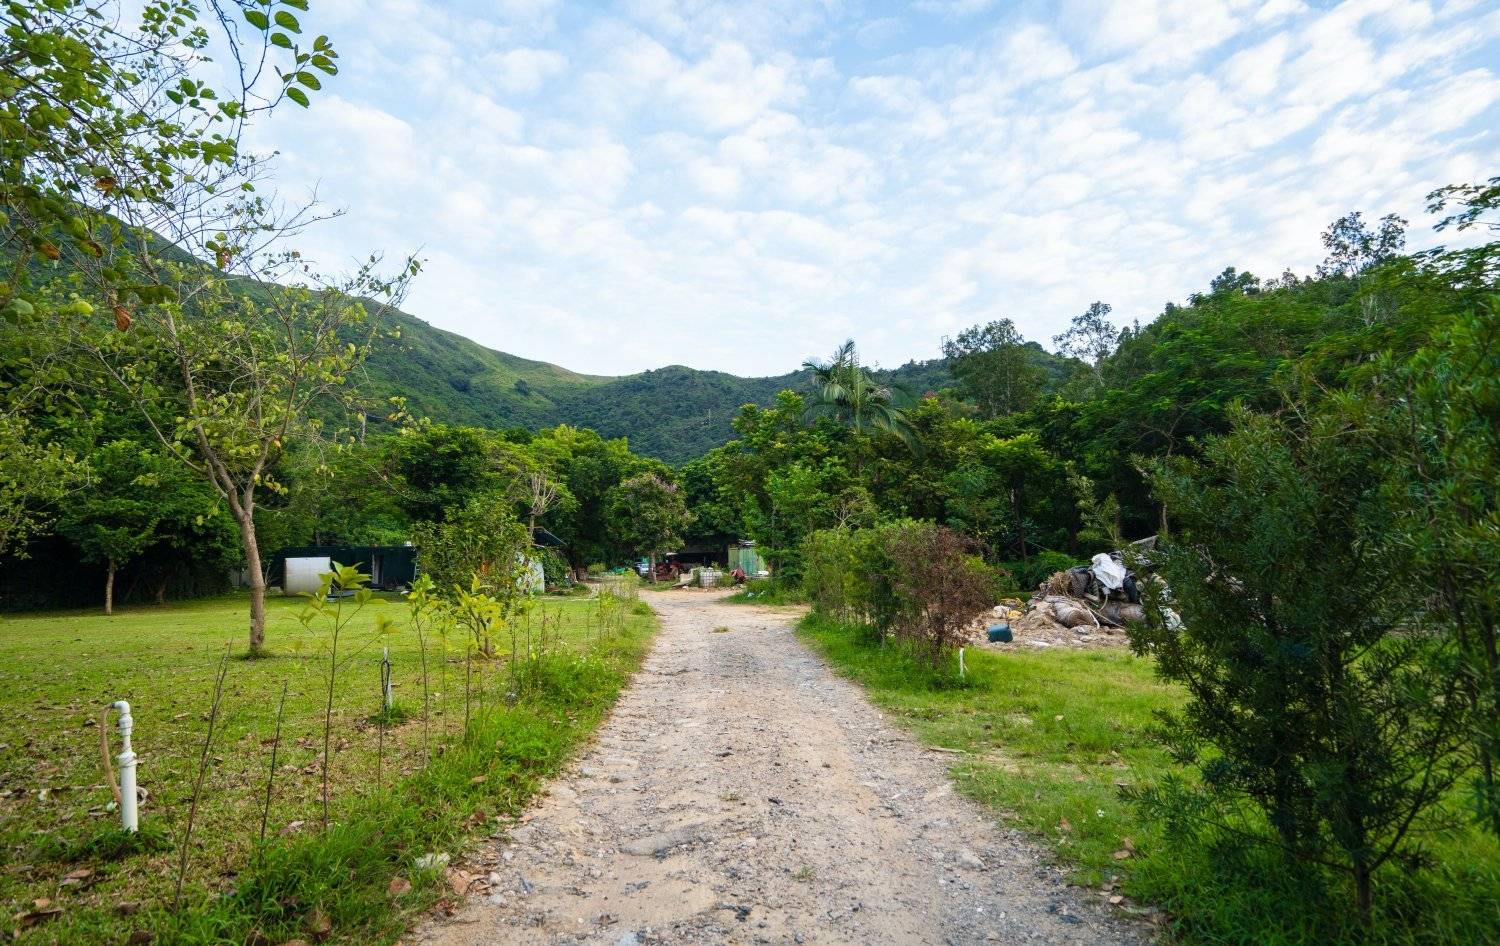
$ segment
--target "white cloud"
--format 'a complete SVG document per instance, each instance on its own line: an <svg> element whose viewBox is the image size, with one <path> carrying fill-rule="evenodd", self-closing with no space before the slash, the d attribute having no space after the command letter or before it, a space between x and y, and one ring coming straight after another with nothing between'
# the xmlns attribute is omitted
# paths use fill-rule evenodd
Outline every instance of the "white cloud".
<svg viewBox="0 0 1500 946"><path fill-rule="evenodd" d="M935 354L939 336L1003 314L1044 342L1096 298L1113 303L1121 318L1148 317L1232 264L1270 276L1289 266L1305 273L1319 257L1318 230L1346 210L1421 216L1421 196L1436 185L1492 174L1500 155L1500 13L1480 4L1361 0L1326 8L1294 0L1082 0L1052 7L941 1L873 20L848 3L627 0L598 11L527 0L465 11L418 0L345 0L318 7L343 55L344 73L310 111L281 113L257 132L283 152L283 189L292 197L312 187L349 213L309 237L323 261L421 248L430 261L409 302L415 314L499 348L601 374L679 363L750 373L777 373L855 333L870 357L889 364Z"/></svg>
<svg viewBox="0 0 1500 946"><path fill-rule="evenodd" d="M494 81L503 90L515 93L527 93L537 91L545 81L563 70L567 64L567 58L555 51L522 47L485 57L481 62L481 69L490 71Z"/></svg>

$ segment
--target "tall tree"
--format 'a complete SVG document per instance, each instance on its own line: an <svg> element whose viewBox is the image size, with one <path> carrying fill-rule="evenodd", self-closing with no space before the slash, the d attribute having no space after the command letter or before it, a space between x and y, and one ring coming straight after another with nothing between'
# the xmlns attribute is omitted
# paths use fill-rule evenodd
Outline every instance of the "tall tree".
<svg viewBox="0 0 1500 946"><path fill-rule="evenodd" d="M260 278L253 296L215 270L158 261L153 271L170 289L161 302L140 309L133 333L82 333L77 341L91 363L135 408L165 449L205 479L227 504L238 525L250 585L249 652L259 654L265 643L265 577L255 514L262 490L280 491L276 471L288 445L320 437L327 417L338 417L351 395L345 380L363 358L380 309L373 299L397 300L417 265L410 261L394 281L376 276L373 262L338 286L289 282L303 268L294 256L269 269L255 269ZM141 360L142 347L165 356L157 366Z"/></svg>
<svg viewBox="0 0 1500 946"><path fill-rule="evenodd" d="M56 524L57 532L78 547L84 560L105 565L104 614L113 614L116 573L150 547L167 538L165 533L171 524L206 520L214 514L218 498L177 461L156 454L131 441L116 441L92 451L88 459L89 483L65 504Z"/></svg>
<svg viewBox="0 0 1500 946"><path fill-rule="evenodd" d="M942 345L950 370L964 391L979 407L985 417L993 418L1025 410L1039 399L1045 375L1035 363L1032 352L1012 321L1007 318L968 328L954 338L944 338Z"/></svg>
<svg viewBox="0 0 1500 946"><path fill-rule="evenodd" d="M1095 301L1085 312L1073 317L1068 329L1054 337L1053 341L1059 354L1082 360L1090 366L1095 387L1102 384L1102 363L1117 349L1120 332L1108 319L1112 309L1109 304Z"/></svg>
<svg viewBox="0 0 1500 946"><path fill-rule="evenodd" d="M862 434L874 430L893 434L903 439L909 439L911 431L899 402L904 393L892 386L877 382L860 362L855 342L850 338L837 348L831 357L825 360L813 359L804 362L803 368L812 372L815 389L806 406L810 414L828 416Z"/></svg>
<svg viewBox="0 0 1500 946"><path fill-rule="evenodd" d="M681 545L683 532L691 521L681 491L674 483L654 473L643 473L623 481L609 491L607 506L608 522L618 543L633 553L647 557L651 565L654 582L657 556Z"/></svg>

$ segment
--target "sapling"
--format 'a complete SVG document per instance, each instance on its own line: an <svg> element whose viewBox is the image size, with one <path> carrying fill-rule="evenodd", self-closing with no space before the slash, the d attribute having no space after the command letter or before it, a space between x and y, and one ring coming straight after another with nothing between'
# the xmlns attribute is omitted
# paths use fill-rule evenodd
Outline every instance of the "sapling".
<svg viewBox="0 0 1500 946"><path fill-rule="evenodd" d="M324 828L329 824L332 714L336 680L340 665L338 654L339 643L342 633L374 596L368 585L370 575L361 573L357 567L333 563L334 570L321 576L320 588L316 594L306 595L307 603L297 619L307 628L320 617L330 622L329 657L327 668L322 761L322 810ZM354 609L344 608L345 596L339 595L330 606L328 598L335 585L342 591L353 591ZM377 633L383 634L390 628L389 619L382 617L377 622ZM345 663L363 650L363 645L345 658Z"/></svg>
<svg viewBox="0 0 1500 946"><path fill-rule="evenodd" d="M182 891L188 864L197 811L209 763L213 739L217 729L227 668L232 645L227 643L217 669L208 723L198 765L180 852L179 864L174 896L174 912L180 908Z"/></svg>
<svg viewBox="0 0 1500 946"><path fill-rule="evenodd" d="M272 801L276 769L285 703L289 684L284 681L277 711L275 729L271 746L271 753L265 797L259 835L260 843L264 842L268 823L269 811Z"/></svg>

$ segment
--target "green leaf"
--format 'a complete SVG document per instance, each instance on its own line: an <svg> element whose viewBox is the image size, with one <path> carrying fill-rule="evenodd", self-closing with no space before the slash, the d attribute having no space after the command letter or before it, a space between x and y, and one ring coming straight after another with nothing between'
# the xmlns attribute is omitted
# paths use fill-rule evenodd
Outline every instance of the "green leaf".
<svg viewBox="0 0 1500 946"><path fill-rule="evenodd" d="M293 44L287 35L283 33L277 32L270 35L270 40L271 44L282 48L289 49L293 48Z"/></svg>
<svg viewBox="0 0 1500 946"><path fill-rule="evenodd" d="M305 71L302 71L295 74L296 80L305 86L315 91L321 89L321 83L313 73Z"/></svg>
<svg viewBox="0 0 1500 946"><path fill-rule="evenodd" d="M310 102L306 94L299 88L292 86L287 88L286 93L288 98L305 108L310 107Z"/></svg>
<svg viewBox="0 0 1500 946"><path fill-rule="evenodd" d="M244 18L254 27L261 30L266 30L269 26L269 19L264 12L257 10L248 10L244 12Z"/></svg>
<svg viewBox="0 0 1500 946"><path fill-rule="evenodd" d="M278 10L274 16L274 20L277 25L295 34L301 31L300 24L295 16L286 10Z"/></svg>

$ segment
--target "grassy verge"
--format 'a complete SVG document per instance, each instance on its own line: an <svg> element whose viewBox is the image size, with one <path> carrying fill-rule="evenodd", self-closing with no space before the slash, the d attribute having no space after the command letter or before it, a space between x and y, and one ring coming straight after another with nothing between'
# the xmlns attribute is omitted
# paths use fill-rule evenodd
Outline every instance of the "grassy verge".
<svg viewBox="0 0 1500 946"><path fill-rule="evenodd" d="M1203 836L1190 843L1168 844L1124 796L1124 790L1149 784L1179 769L1147 733L1155 710L1179 705L1181 695L1155 677L1150 661L1116 650L968 651L966 680L958 682L955 665L935 670L894 646L882 646L865 630L809 616L801 633L841 672L860 682L873 700L927 744L961 751L952 771L959 788L1034 836L1074 871L1073 881L1121 898L1120 908L1146 914L1149 904L1167 911L1171 929L1181 942L1224 944L1452 944L1500 941L1500 844L1476 830L1429 839L1430 870L1415 873L1392 869L1382 875L1377 917L1371 928L1359 928L1339 879L1290 870L1279 856L1259 848Z"/></svg>
<svg viewBox="0 0 1500 946"><path fill-rule="evenodd" d="M727 603L776 606L800 604L806 603L806 599L798 590L786 587L770 579L751 579L739 590L724 599Z"/></svg>
<svg viewBox="0 0 1500 946"><path fill-rule="evenodd" d="M524 653L526 633L539 644L545 614L548 651L512 677L507 660L468 662L460 639L427 641L427 700L423 699L422 650L399 601L376 599L353 625L340 651L353 657L336 679L332 737L330 826L321 828L321 744L327 641L296 623L294 601L273 601L269 660L229 661L221 724L209 757L181 909L172 909L180 840L204 735L214 669L225 638L238 641L245 601L231 598L116 615L57 614L6 620L0 633L0 697L6 717L23 721L0 748L0 839L7 867L0 874L0 891L20 942L113 943L149 931L157 942L238 943L328 938L332 942L389 942L399 935L411 913L431 905L445 890L441 869L415 866L423 854L455 852L469 833L494 830L521 807L598 723L643 654L655 621L643 604L623 610L621 622L600 621L599 600L540 601L517 637ZM114 829L93 720L99 705L119 696L135 704L141 784L151 793L141 810L146 845L122 847ZM266 842L258 842L278 699L284 684L288 694ZM394 725L379 724L379 661L383 647L390 647L400 708ZM395 630L381 633L382 617L400 621Z"/></svg>

